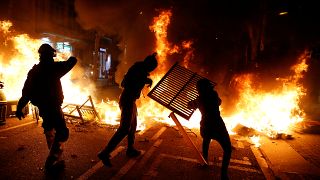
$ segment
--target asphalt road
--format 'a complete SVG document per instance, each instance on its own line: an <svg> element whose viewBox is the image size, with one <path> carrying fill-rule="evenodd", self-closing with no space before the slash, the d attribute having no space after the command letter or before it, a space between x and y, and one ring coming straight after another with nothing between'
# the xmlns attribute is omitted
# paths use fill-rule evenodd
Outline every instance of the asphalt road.
<svg viewBox="0 0 320 180"><path fill-rule="evenodd" d="M65 145L65 150L63 155L66 165L65 170L58 173L52 174L45 173L43 167L48 151L40 121L37 125L33 119L30 117L20 121L15 118L8 118L6 125L0 127L0 169L1 179L220 179L220 173L222 150L220 146L214 141L210 144L209 159L209 167L205 168L200 165L194 150L184 139L176 127L172 127L158 122L153 122L143 131L137 133L135 147L142 150L143 154L136 158L130 159L125 156L126 139L122 141L112 155L112 168L104 167L97 157L97 152L102 149L114 133L116 127L91 123L85 125L73 124L67 123L70 130L70 137L68 141ZM231 136L233 146L235 147L229 168L229 175L230 179L266 179L265 168L261 168L261 160L257 161L256 156L263 157L256 153L260 150L253 148L246 138L235 136ZM189 136L199 150L201 146L201 138L197 130L187 130Z"/></svg>

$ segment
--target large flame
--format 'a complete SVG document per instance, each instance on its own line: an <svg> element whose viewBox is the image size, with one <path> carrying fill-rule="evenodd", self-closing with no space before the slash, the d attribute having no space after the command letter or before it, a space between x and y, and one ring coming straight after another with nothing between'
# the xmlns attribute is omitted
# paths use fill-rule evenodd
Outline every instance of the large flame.
<svg viewBox="0 0 320 180"><path fill-rule="evenodd" d="M299 101L305 93L305 90L299 82L303 76L303 72L307 70L307 66L306 61L308 57L305 52L298 60L297 64L292 67L293 74L287 77L275 79L275 81L282 82L280 86L272 91L267 92L257 88L258 86L253 84L257 82L254 74L250 74L240 75L235 78L237 85L235 88L239 89L239 97L234 114L228 117L224 117L228 130L233 135L232 129L238 124L241 124L248 127L253 128L260 132L269 136L273 137L280 133L290 134L290 128L304 119L305 114L299 107ZM169 25L172 14L170 10L161 11L159 16L154 18L154 21L150 28L155 34L157 40L156 45L156 51L159 55L159 62L162 63L161 68L157 68L156 72L152 74L153 79L159 80L167 70L165 65L168 64L167 55L174 53L178 53L182 49L186 49L188 50L183 61L183 65L188 68L189 60L193 58L193 54L192 41L184 41L181 46L170 44L167 39L167 29ZM147 101L147 98L141 105L142 112L148 112L149 116L159 117L167 123L172 124L172 121L167 118L169 112L153 102ZM201 113L197 110L189 121L181 120L184 126L191 128L199 128L199 122L201 118ZM259 136L255 136L251 139L254 139L255 144L259 144ZM221 109L222 115L224 114L223 109Z"/></svg>
<svg viewBox="0 0 320 180"><path fill-rule="evenodd" d="M236 111L233 116L224 118L228 124L229 132L238 124L241 124L245 126L256 130L271 137L277 137L278 134L291 134L291 131L294 126L305 118L305 113L299 106L300 100L305 94L305 90L299 82L303 77L303 73L307 70L306 60L309 58L305 52L299 59L297 64L296 64L290 69L293 70L293 75L283 78L278 78L274 81L280 81L281 85L272 91L265 91L256 87L257 83L253 74L246 74L238 76L235 79L237 85L235 88L239 89L240 97L236 106Z"/></svg>
<svg viewBox="0 0 320 180"><path fill-rule="evenodd" d="M28 72L32 67L34 65L39 63L39 56L37 52L38 49L43 42L41 40L32 38L27 34L21 34L13 30L12 23L9 21L0 21L0 35L3 42L1 47L0 62L0 73L1 81L4 81L4 90L7 100L12 101L19 99L21 96L21 91ZM84 102L88 96L90 88L86 87L87 91L71 81L71 73L69 73L62 78L62 83L64 91L65 97L65 102L79 103ZM59 61L67 59L72 53L64 52L62 53L57 53L57 58L56 56L55 61Z"/></svg>
<svg viewBox="0 0 320 180"><path fill-rule="evenodd" d="M42 41L30 38L27 34L16 34L11 31L12 27L12 23L9 21L0 21L0 37L3 42L1 46L0 59L0 80L3 81L5 86L4 91L6 95L7 100L17 100L21 95L21 90L28 71L33 65L37 63L37 49L41 44Z"/></svg>

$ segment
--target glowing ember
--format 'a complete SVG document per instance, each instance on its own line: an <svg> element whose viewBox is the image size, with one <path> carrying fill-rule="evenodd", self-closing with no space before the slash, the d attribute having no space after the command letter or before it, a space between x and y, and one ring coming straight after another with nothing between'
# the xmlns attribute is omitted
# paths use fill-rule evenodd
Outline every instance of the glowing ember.
<svg viewBox="0 0 320 180"><path fill-rule="evenodd" d="M102 119L104 119L104 123L112 125L118 125L119 123L120 115L120 111L118 103L115 101L111 101L107 100L107 102L102 101L102 102L98 104L99 109L98 109L101 115L103 113Z"/></svg>
<svg viewBox="0 0 320 180"><path fill-rule="evenodd" d="M260 147L261 146L260 141L260 136L253 136L251 137L250 138L251 142L256 146L254 147Z"/></svg>

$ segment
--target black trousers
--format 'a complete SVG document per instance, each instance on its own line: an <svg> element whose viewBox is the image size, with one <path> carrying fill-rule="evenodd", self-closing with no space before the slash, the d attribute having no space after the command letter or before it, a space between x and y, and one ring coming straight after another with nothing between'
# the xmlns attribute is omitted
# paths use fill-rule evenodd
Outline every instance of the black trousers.
<svg viewBox="0 0 320 180"><path fill-rule="evenodd" d="M102 152L106 154L110 154L123 139L127 136L128 142L128 149L132 149L134 144L136 128L137 126L137 109L136 105L135 100L131 101L120 103L121 115L120 126L110 140L105 148Z"/></svg>
<svg viewBox="0 0 320 180"><path fill-rule="evenodd" d="M69 137L69 129L67 128L63 112L60 105L45 105L43 106L38 106L39 110L39 115L42 117L43 121L42 126L44 129L44 133L46 137L47 141L48 149L49 147L50 152L49 156L52 155L60 157L62 153L62 147L63 142L67 141Z"/></svg>
<svg viewBox="0 0 320 180"><path fill-rule="evenodd" d="M200 127L200 132L203 139L202 148L203 157L207 160L208 158L208 153L209 147L211 140L212 139L216 140L219 143L223 150L223 158L221 172L223 177L227 175L228 168L230 161L231 157L232 149L230 138L227 130L224 123L222 122L222 118L220 117L216 117L221 119L221 123L217 126L220 126L211 129L208 127L204 126Z"/></svg>

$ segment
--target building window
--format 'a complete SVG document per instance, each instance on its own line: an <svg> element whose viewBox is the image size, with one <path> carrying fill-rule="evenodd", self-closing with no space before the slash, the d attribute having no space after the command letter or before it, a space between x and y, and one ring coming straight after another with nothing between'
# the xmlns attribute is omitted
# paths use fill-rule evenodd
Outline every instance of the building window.
<svg viewBox="0 0 320 180"><path fill-rule="evenodd" d="M57 51L63 53L71 53L72 51L72 47L69 42L57 42L56 47Z"/></svg>

